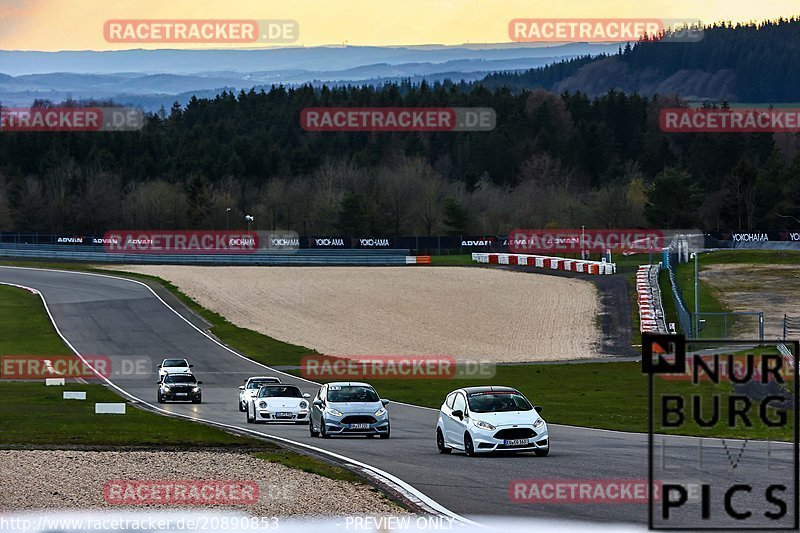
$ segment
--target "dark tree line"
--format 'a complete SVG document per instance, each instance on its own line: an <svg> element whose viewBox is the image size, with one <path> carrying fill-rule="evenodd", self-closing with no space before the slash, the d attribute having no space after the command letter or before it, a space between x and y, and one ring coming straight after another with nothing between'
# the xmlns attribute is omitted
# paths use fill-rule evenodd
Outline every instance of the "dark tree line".
<svg viewBox="0 0 800 533"><path fill-rule="evenodd" d="M149 117L142 131L119 133L40 133L0 132L0 231L95 232L123 228L209 228L242 227L244 213L255 215L257 229L291 229L305 234L366 233L377 235L459 233L503 233L515 227L573 226L602 227L700 227L708 230L785 228L788 216L800 217L800 164L796 134L673 134L659 130L658 115L661 108L686 105L674 97L646 97L613 90L593 99L580 92L514 91L505 87L489 88L483 84L424 83L314 89L310 86L222 94L212 99L192 99L184 109L178 105ZM300 128L300 110L309 106L490 107L496 111L498 125L492 132L310 133ZM798 26L792 21L757 29L714 27L703 42L733 41L778 42L777 28ZM584 58L548 67L553 73L589 60ZM766 81L777 74L762 63L759 71ZM754 47L749 52L757 64L764 48ZM627 56L637 55L638 45Z"/></svg>
<svg viewBox="0 0 800 533"><path fill-rule="evenodd" d="M691 91L687 93L699 97L705 94L723 94L727 100L742 102L798 102L800 82L800 18L794 18L743 24L719 23L704 26L701 40L671 41L665 42L649 39L620 48L619 53L613 56L602 55L576 58L518 73L501 72L487 76L483 82L486 87L495 88L506 87L516 91L535 88L543 88L556 91L579 84L585 92L591 86L602 94L609 88L623 89L630 93L651 94L657 89L662 93L667 89ZM595 84L593 77L602 80L602 86Z"/></svg>

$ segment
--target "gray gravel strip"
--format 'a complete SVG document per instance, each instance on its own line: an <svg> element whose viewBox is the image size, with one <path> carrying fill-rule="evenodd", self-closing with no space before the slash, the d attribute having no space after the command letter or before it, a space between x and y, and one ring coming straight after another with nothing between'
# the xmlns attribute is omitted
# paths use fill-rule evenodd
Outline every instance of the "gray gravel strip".
<svg viewBox="0 0 800 533"><path fill-rule="evenodd" d="M375 489L365 484L334 480L256 458L246 453L209 452L113 451L14 450L0 452L0 512L84 510L115 510L119 511L192 509L210 511L233 510L246 512L252 516L305 517L341 515L395 515L407 513ZM120 504L108 501L103 492L107 483L121 480L157 482L168 480L197 480L207 482L239 482L258 485L257 497L253 497L254 502L231 505L143 504Z"/></svg>

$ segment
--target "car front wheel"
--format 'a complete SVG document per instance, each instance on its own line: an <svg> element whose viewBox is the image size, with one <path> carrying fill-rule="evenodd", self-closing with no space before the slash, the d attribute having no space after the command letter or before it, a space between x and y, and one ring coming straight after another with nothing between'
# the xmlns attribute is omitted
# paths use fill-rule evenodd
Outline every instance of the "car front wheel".
<svg viewBox="0 0 800 533"><path fill-rule="evenodd" d="M549 453L549 446L548 448L542 449L538 449L534 450L534 454L539 457L544 457L548 455Z"/></svg>
<svg viewBox="0 0 800 533"><path fill-rule="evenodd" d="M464 438L464 442L465 452L467 456L474 456L475 452L473 442L469 433L465 433Z"/></svg>
<svg viewBox="0 0 800 533"><path fill-rule="evenodd" d="M450 454L452 450L445 445L444 439L441 430L437 428L436 437L436 441L438 452L441 454Z"/></svg>
<svg viewBox="0 0 800 533"><path fill-rule="evenodd" d="M246 412L247 413L246 416L247 423L254 423L254 417L251 418L250 413L248 408Z"/></svg>
<svg viewBox="0 0 800 533"><path fill-rule="evenodd" d="M239 411L241 412L245 412L246 410L246 405L242 402L240 400L239 405Z"/></svg>
<svg viewBox="0 0 800 533"><path fill-rule="evenodd" d="M314 430L313 422L310 419L309 421L309 426L310 436L312 437L316 437L318 436L318 432Z"/></svg>

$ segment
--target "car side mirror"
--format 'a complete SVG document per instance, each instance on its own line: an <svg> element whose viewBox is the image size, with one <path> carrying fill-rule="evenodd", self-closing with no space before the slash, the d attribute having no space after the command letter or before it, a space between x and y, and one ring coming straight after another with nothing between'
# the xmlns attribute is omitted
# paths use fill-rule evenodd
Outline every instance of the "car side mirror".
<svg viewBox="0 0 800 533"><path fill-rule="evenodd" d="M195 365L192 364L190 364L189 367L191 368Z"/></svg>
<svg viewBox="0 0 800 533"><path fill-rule="evenodd" d="M318 399L313 401L313 405L317 407L321 407L323 404L324 403L320 400Z"/></svg>
<svg viewBox="0 0 800 533"><path fill-rule="evenodd" d="M302 396L307 399L311 397L312 396L308 393L304 393Z"/></svg>
<svg viewBox="0 0 800 533"><path fill-rule="evenodd" d="M158 385L162 384L162 382L160 381L155 383Z"/></svg>
<svg viewBox="0 0 800 533"><path fill-rule="evenodd" d="M534 410L535 409L537 413L541 413L543 409L543 407L541 406L534 406Z"/></svg>
<svg viewBox="0 0 800 533"><path fill-rule="evenodd" d="M245 389L244 385L238 387L239 390L243 390Z"/></svg>
<svg viewBox="0 0 800 533"><path fill-rule="evenodd" d="M463 420L464 416L464 414L462 410L455 410L451 412L452 416L456 417L462 420Z"/></svg>
<svg viewBox="0 0 800 533"><path fill-rule="evenodd" d="M162 366L160 363L158 366L157 364L157 368L160 368L158 369L162 368Z"/></svg>
<svg viewBox="0 0 800 533"><path fill-rule="evenodd" d="M386 399L382 399L381 402L383 406L389 405L387 404L390 403L390 400Z"/></svg>
<svg viewBox="0 0 800 533"><path fill-rule="evenodd" d="M197 381L198 386L199 385L203 384L203 381Z"/></svg>

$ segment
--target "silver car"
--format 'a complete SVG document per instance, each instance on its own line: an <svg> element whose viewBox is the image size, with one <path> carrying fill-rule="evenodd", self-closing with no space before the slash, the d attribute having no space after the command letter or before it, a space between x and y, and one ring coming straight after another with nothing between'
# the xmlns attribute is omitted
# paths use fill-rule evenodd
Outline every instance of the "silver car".
<svg viewBox="0 0 800 533"><path fill-rule="evenodd" d="M390 402L386 399L381 400L374 388L367 383L353 382L334 382L322 386L312 401L311 414L309 428L311 436L329 437L333 435L363 435L367 437L378 435L383 439L390 438L390 428L389 415L385 407Z"/></svg>

